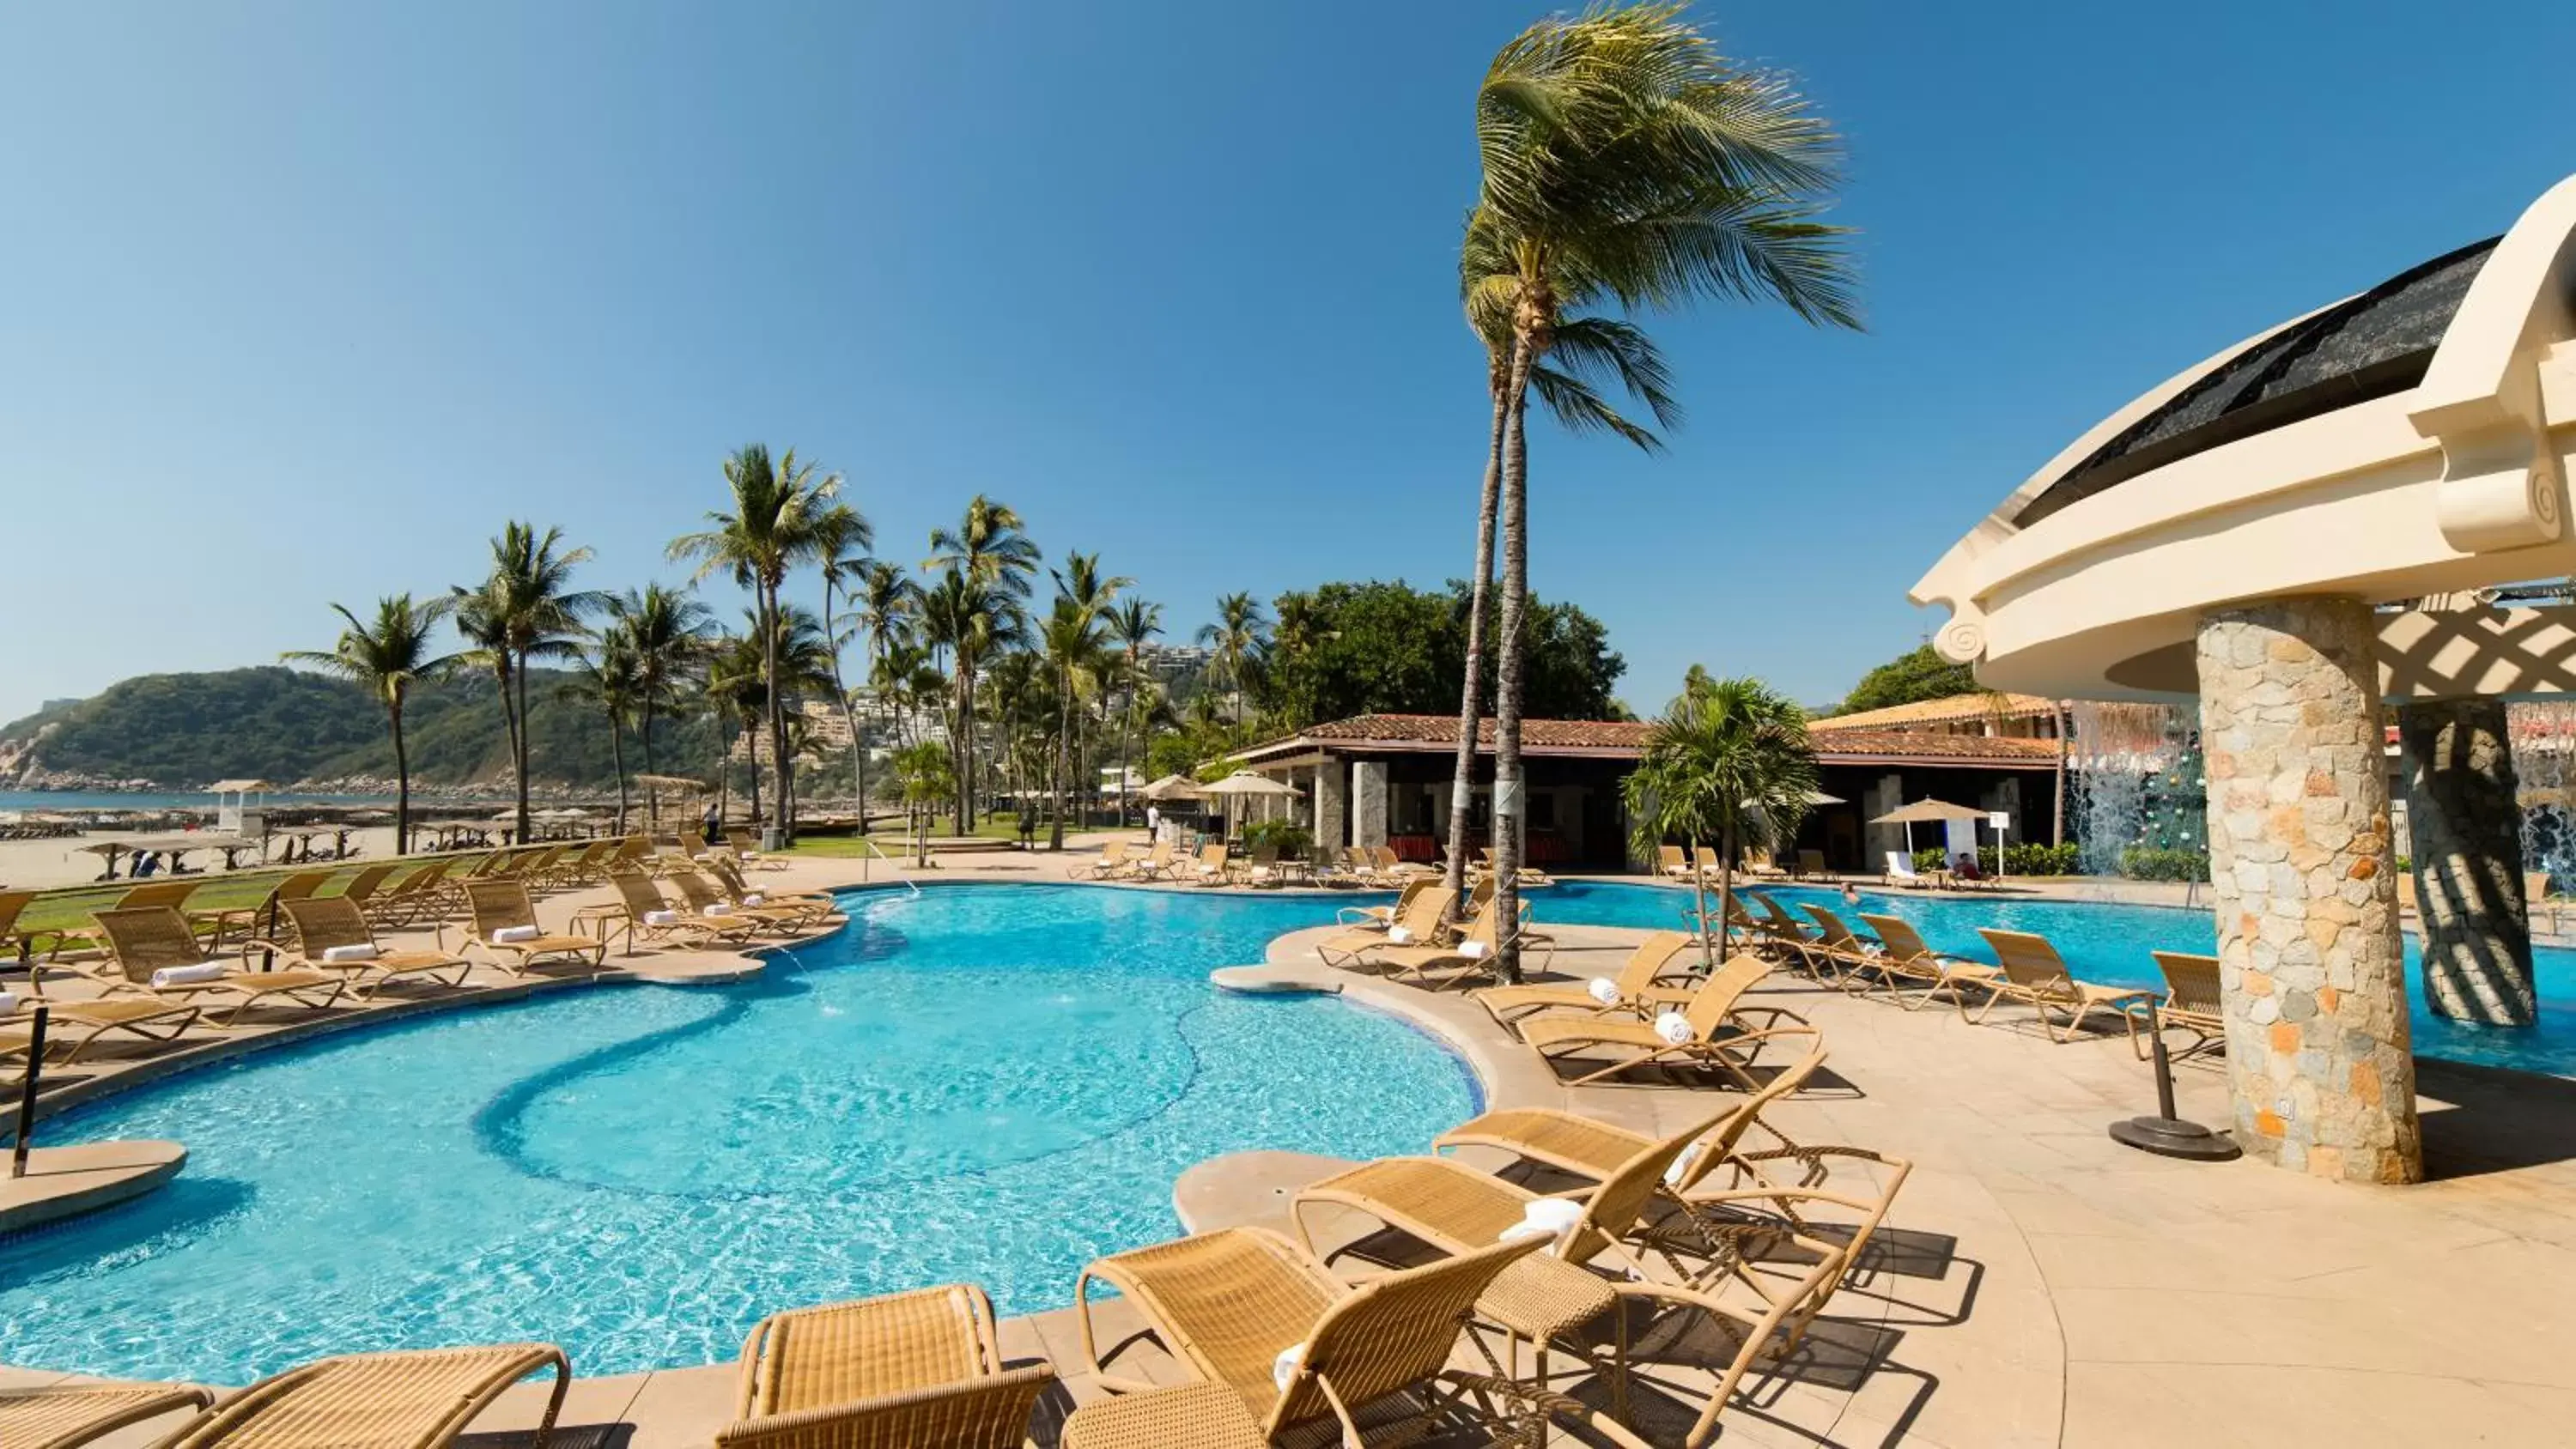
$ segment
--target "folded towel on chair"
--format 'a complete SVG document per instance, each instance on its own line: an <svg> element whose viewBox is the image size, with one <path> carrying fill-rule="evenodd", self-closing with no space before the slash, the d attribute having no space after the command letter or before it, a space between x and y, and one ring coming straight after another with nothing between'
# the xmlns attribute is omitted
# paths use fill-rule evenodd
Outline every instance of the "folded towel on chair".
<svg viewBox="0 0 2576 1449"><path fill-rule="evenodd" d="M533 925L503 927L492 933L491 941L496 944L510 944L534 940L541 934L538 928Z"/></svg>
<svg viewBox="0 0 2576 1449"><path fill-rule="evenodd" d="M676 911L664 909L647 911L642 918L643 924L652 927L676 925L680 917Z"/></svg>
<svg viewBox="0 0 2576 1449"><path fill-rule="evenodd" d="M732 916L734 908L731 904L723 902L716 902L705 907L702 914L711 918Z"/></svg>
<svg viewBox="0 0 2576 1449"><path fill-rule="evenodd" d="M1526 1203L1522 1220L1504 1229L1498 1236L1497 1242L1511 1242L1533 1237L1558 1238L1581 1221L1584 1211L1582 1204L1566 1198L1542 1197ZM1553 1246L1545 1251L1553 1253Z"/></svg>
<svg viewBox="0 0 2576 1449"><path fill-rule="evenodd" d="M21 1003L21 998L13 992L0 991L0 1017L5 1017L16 1013Z"/></svg>
<svg viewBox="0 0 2576 1449"><path fill-rule="evenodd" d="M161 968L154 970L149 981L154 988L218 981L228 974L228 968L218 962L202 962L183 966Z"/></svg>
<svg viewBox="0 0 2576 1449"><path fill-rule="evenodd" d="M1696 1038L1696 1033L1687 1017L1678 1012L1668 1011L1658 1016L1653 1023L1653 1028L1658 1037L1672 1045L1677 1046L1688 1044Z"/></svg>
<svg viewBox="0 0 2576 1449"><path fill-rule="evenodd" d="M1586 988L1588 995L1597 1002L1604 1005L1615 1005L1621 999L1618 984L1611 978L1591 978Z"/></svg>
<svg viewBox="0 0 2576 1449"><path fill-rule="evenodd" d="M1306 1342L1300 1341L1283 1350L1275 1357L1273 1370L1274 1386L1284 1394L1302 1363L1309 1346Z"/></svg>
<svg viewBox="0 0 2576 1449"><path fill-rule="evenodd" d="M1387 938L1391 944L1405 944L1414 941L1414 934L1409 928L1402 925L1394 925L1387 930Z"/></svg>
<svg viewBox="0 0 2576 1449"><path fill-rule="evenodd" d="M340 964L373 960L381 954L380 948L372 943L353 943L329 947L324 950L321 958L324 964Z"/></svg>

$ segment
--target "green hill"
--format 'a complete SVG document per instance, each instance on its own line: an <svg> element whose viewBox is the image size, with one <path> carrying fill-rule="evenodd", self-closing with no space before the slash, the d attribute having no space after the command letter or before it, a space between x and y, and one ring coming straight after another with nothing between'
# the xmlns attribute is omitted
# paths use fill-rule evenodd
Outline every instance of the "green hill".
<svg viewBox="0 0 2576 1449"><path fill-rule="evenodd" d="M258 777L280 782L392 776L393 758L382 710L362 688L336 678L273 666L204 673L145 675L119 682L99 695L0 727L0 741L33 742L25 767L50 774L148 780L168 788L186 788L229 777ZM416 784L454 785L506 783L509 770L503 723L492 683L479 677L423 686L406 711L406 735ZM566 696L571 676L542 670L531 677L531 775L535 780L581 787L614 787L611 742L598 712ZM711 766L718 748L711 721L656 722L654 747L657 766L670 773L697 773ZM627 742L628 769L640 769L641 753L631 736Z"/></svg>

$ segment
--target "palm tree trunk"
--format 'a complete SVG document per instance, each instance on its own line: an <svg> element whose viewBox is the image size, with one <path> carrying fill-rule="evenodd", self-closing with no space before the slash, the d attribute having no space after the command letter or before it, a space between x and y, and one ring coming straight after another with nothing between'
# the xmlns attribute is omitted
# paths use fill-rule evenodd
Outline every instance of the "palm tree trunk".
<svg viewBox="0 0 2576 1449"><path fill-rule="evenodd" d="M395 852L398 856L407 854L411 835L410 824L407 749L403 727L402 704L397 701L388 705L389 722L397 770L396 840Z"/></svg>
<svg viewBox="0 0 2576 1449"><path fill-rule="evenodd" d="M1468 849L1474 764L1482 710L1484 622L1494 571L1494 541L1501 467L1509 410L1504 393L1496 392L1488 460L1482 483L1464 667L1459 742L1456 757L1444 884L1451 893L1453 918L1466 897L1465 862Z"/></svg>
<svg viewBox="0 0 2576 1449"><path fill-rule="evenodd" d="M1059 725L1053 753L1055 757L1053 773L1054 815L1050 831L1050 851L1061 851L1063 847L1065 814L1067 807L1067 778L1071 748L1071 690L1070 675L1068 670L1063 672L1059 688Z"/></svg>
<svg viewBox="0 0 2576 1449"><path fill-rule="evenodd" d="M954 818L955 834L962 839L969 834L969 815L973 768L972 715L972 674L962 659L958 662L956 688L951 733L951 753L955 763L956 808Z"/></svg>
<svg viewBox="0 0 2576 1449"><path fill-rule="evenodd" d="M515 745L516 803L516 827L519 844L528 844L530 830L529 759L530 751L527 683L528 663L523 653L518 661L516 687L519 724Z"/></svg>
<svg viewBox="0 0 2576 1449"><path fill-rule="evenodd" d="M610 720L613 768L617 778L619 797L616 833L622 837L627 831L629 804L628 776L624 766L622 731L613 715Z"/></svg>
<svg viewBox="0 0 2576 1449"><path fill-rule="evenodd" d="M748 737L750 800L751 818L756 825L763 822L761 786L761 774L759 730L757 724L749 724L744 732Z"/></svg>
<svg viewBox="0 0 2576 1449"><path fill-rule="evenodd" d="M1713 970L1716 964L1716 943L1723 939L1724 921L1723 916L1715 929L1711 929L1708 909L1704 865L1707 846L1704 841L1694 839L1689 842L1694 858L1693 881L1704 966Z"/></svg>
<svg viewBox="0 0 2576 1449"><path fill-rule="evenodd" d="M524 766L520 744L522 725L513 691L513 673L505 656L495 669L496 688L505 721L505 747L515 780L523 772ZM520 828L524 830L524 821L520 820Z"/></svg>
<svg viewBox="0 0 2576 1449"><path fill-rule="evenodd" d="M763 579L761 596L767 724L771 743L773 767L777 773L775 797L778 843L785 844L791 826L788 818L789 802L782 695L778 672L779 619L776 584Z"/></svg>
<svg viewBox="0 0 2576 1449"><path fill-rule="evenodd" d="M1522 628L1527 599L1526 460L1524 400L1532 360L1528 337L1516 336L1507 388L1508 412L1500 505L1502 561L1497 650L1497 729L1493 823L1498 975L1508 984L1520 981L1517 876L1523 860L1521 721L1525 666Z"/></svg>
<svg viewBox="0 0 2576 1449"><path fill-rule="evenodd" d="M1724 831L1720 857L1720 919L1716 929L1717 939L1722 940L1734 914L1732 899L1732 868L1737 836L1735 822L1730 814Z"/></svg>
<svg viewBox="0 0 2576 1449"><path fill-rule="evenodd" d="M640 705L639 740L645 776L656 775L652 749L652 728L654 717L650 699L651 691L647 688L645 701ZM658 807L658 785L647 782L646 789L648 821L657 828L660 823Z"/></svg>

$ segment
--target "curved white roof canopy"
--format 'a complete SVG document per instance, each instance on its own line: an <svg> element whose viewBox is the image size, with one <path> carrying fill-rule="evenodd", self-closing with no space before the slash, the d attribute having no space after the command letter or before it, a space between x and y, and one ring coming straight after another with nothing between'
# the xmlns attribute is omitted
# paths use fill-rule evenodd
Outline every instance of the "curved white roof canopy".
<svg viewBox="0 0 2576 1449"><path fill-rule="evenodd" d="M1911 591L1914 601L1952 610L1935 643L1993 688L2080 699L2182 699L2197 693L2192 648L2199 618L2214 607L2274 597L2350 593L2378 605L2576 573L2576 532L2567 529L2567 478L2576 461L2576 176L2537 199L2503 237L2436 258L2373 289L2243 341L2143 395L2071 443L1951 549ZM2388 614L2382 631L2383 685L2393 697L2576 692L2576 609Z"/></svg>

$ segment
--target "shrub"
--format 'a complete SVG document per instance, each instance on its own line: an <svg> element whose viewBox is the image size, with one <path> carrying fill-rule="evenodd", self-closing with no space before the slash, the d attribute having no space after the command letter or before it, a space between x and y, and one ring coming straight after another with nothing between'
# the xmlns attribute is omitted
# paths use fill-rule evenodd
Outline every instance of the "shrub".
<svg viewBox="0 0 2576 1449"><path fill-rule="evenodd" d="M2052 845L2033 843L2018 843L2007 847L2004 853L2005 874L2012 876L2059 876L2077 874L2080 868L2080 848L2074 844ZM1915 852L1914 863L1918 873L1952 868L1950 858L1944 847L1926 847ZM1980 845L1977 852L1980 870L1988 876L1996 875L1997 853L1993 845Z"/></svg>
<svg viewBox="0 0 2576 1449"><path fill-rule="evenodd" d="M1311 853L1313 842L1311 831L1304 823L1289 820L1270 820L1251 823L1245 827L1246 846L1272 845L1276 847L1281 857L1287 859L1303 859Z"/></svg>
<svg viewBox="0 0 2576 1449"><path fill-rule="evenodd" d="M2194 881L2205 882L2209 880L2209 859L2204 851L2143 847L2135 847L2123 851L2120 857L2120 874L2131 879L2153 881Z"/></svg>

